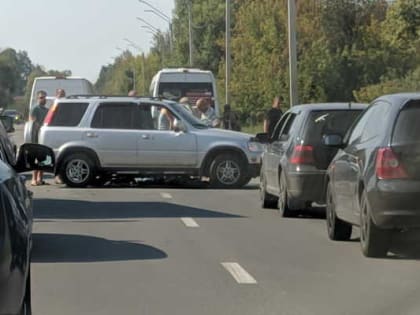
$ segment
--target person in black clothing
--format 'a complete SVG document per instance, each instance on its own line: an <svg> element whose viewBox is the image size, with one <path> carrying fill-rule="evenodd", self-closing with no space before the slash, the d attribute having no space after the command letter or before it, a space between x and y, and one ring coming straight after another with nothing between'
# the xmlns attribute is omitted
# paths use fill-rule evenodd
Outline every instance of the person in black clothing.
<svg viewBox="0 0 420 315"><path fill-rule="evenodd" d="M223 128L229 130L240 131L241 129L239 118L237 114L233 110L232 112L231 107L229 104L225 104L224 106L223 119Z"/></svg>
<svg viewBox="0 0 420 315"><path fill-rule="evenodd" d="M282 102L282 98L278 96L276 96L273 101L272 108L269 110L267 112L264 119L264 132L271 136L272 133L277 123L280 119L283 113L282 112L280 108L281 102Z"/></svg>

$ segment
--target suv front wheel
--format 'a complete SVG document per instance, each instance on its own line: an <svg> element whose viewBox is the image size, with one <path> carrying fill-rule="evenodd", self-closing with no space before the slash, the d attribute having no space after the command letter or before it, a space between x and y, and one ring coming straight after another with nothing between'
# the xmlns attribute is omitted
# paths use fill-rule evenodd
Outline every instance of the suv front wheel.
<svg viewBox="0 0 420 315"><path fill-rule="evenodd" d="M60 169L59 173L63 181L67 186L72 187L86 187L90 183L94 176L94 164L92 160L85 154L80 154L72 154L65 159Z"/></svg>
<svg viewBox="0 0 420 315"><path fill-rule="evenodd" d="M211 164L210 169L210 185L214 187L225 188L237 188L241 187L247 183L251 179L246 173L246 166L244 162L237 156L233 154L222 154L217 156Z"/></svg>

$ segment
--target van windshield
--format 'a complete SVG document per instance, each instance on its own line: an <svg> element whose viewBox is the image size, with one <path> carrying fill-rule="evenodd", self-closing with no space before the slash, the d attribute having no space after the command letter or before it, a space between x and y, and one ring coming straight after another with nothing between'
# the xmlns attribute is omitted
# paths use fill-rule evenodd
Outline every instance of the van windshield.
<svg viewBox="0 0 420 315"><path fill-rule="evenodd" d="M188 97L190 105L193 106L199 98L205 97L207 98L211 98L214 96L213 87L211 82L160 82L158 90L158 95L170 100L177 101L183 97ZM214 103L212 105L214 108Z"/></svg>

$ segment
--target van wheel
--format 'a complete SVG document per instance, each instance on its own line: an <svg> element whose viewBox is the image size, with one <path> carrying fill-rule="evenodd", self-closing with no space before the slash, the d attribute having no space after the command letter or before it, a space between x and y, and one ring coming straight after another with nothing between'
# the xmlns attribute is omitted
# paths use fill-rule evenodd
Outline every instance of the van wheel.
<svg viewBox="0 0 420 315"><path fill-rule="evenodd" d="M365 191L364 191L361 198L360 215L360 241L363 254L367 257L385 257L388 251L390 245L392 234L392 230L381 229L376 226L372 219L371 213L371 209L367 199L367 195Z"/></svg>
<svg viewBox="0 0 420 315"><path fill-rule="evenodd" d="M326 219L327 229L328 235L331 240L342 241L349 240L351 236L352 232L352 225L339 219L336 214L336 209L335 211L336 206L332 192L330 183L328 183L327 190L326 213Z"/></svg>
<svg viewBox="0 0 420 315"><path fill-rule="evenodd" d="M231 154L222 154L217 156L211 164L210 169L210 185L214 187L223 188L238 188L243 186L249 181L249 177L246 173L246 168L243 162L237 155Z"/></svg>
<svg viewBox="0 0 420 315"><path fill-rule="evenodd" d="M72 154L66 158L62 165L59 172L62 179L65 184L70 187L86 187L91 181L94 177L94 164L92 160L85 154L80 154Z"/></svg>
<svg viewBox="0 0 420 315"><path fill-rule="evenodd" d="M20 315L30 315L32 314L31 301L31 276L30 265L29 267L29 271L27 276L26 285L25 294L21 310L19 314Z"/></svg>

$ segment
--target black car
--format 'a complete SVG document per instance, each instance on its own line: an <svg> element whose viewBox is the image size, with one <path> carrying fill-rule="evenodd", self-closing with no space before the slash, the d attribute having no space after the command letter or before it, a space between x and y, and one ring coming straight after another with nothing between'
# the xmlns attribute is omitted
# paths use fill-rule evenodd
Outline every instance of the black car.
<svg viewBox="0 0 420 315"><path fill-rule="evenodd" d="M53 172L54 154L50 148L35 144L26 144L21 147L17 159L14 158L14 153L5 145L7 136L6 132L2 124L0 124L0 315L31 314L30 277L30 262L32 242L32 195L26 188L23 177L16 173L36 169Z"/></svg>
<svg viewBox="0 0 420 315"><path fill-rule="evenodd" d="M356 122L344 139L336 135L330 135L325 138L325 143L331 146L340 148L328 169L327 210L327 227L329 237L334 240L346 240L351 237L352 225L360 226L360 241L363 254L369 257L381 257L387 254L393 232L403 229L420 228L420 205L418 198L420 191L420 93L415 94L399 94L384 96L376 99Z"/></svg>
<svg viewBox="0 0 420 315"><path fill-rule="evenodd" d="M262 142L267 143L265 152L263 153L260 180L260 194L263 208L274 208L279 207L282 215L286 217L297 214L297 210L309 208L313 202L321 204L325 203L325 176L327 167L338 150L324 145L322 140L325 135L333 133L343 136L354 121L365 108L366 104L342 103L325 103L323 104L311 104L295 106L285 113L277 124L272 135L258 134L256 138Z"/></svg>

